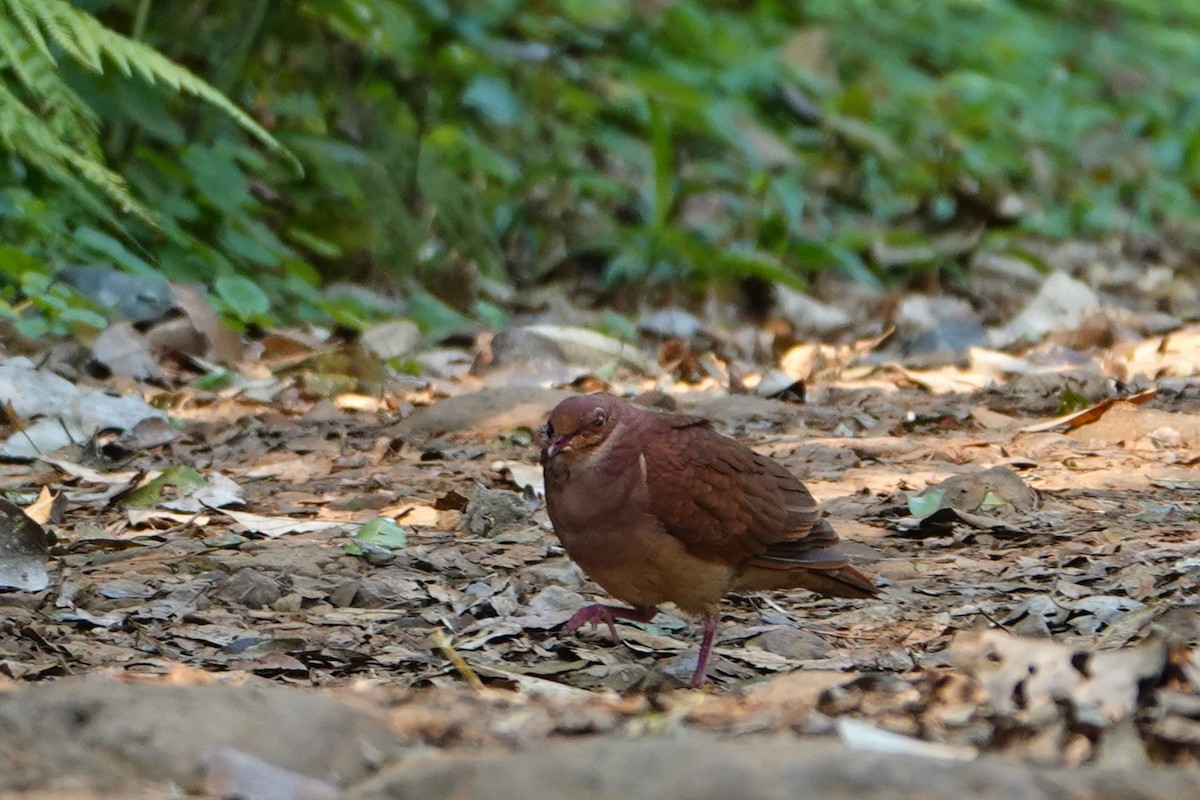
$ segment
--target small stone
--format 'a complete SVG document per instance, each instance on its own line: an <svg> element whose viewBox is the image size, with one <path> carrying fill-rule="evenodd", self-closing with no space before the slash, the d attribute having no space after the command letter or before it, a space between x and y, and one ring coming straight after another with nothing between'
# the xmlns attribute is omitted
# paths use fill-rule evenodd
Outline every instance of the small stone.
<svg viewBox="0 0 1200 800"><path fill-rule="evenodd" d="M561 348L552 338L521 328L513 328L496 332L487 348L476 360L473 370L476 374L498 369L520 369L532 372L558 370L565 368L566 358Z"/></svg>
<svg viewBox="0 0 1200 800"><path fill-rule="evenodd" d="M1187 446L1184 438L1179 431L1169 426L1162 426L1148 433L1148 437L1158 448L1181 448Z"/></svg>
<svg viewBox="0 0 1200 800"><path fill-rule="evenodd" d="M341 584L331 591L328 597L329 602L335 607L340 608L345 608L353 605L356 597L361 586L361 580L352 580Z"/></svg>
<svg viewBox="0 0 1200 800"><path fill-rule="evenodd" d="M671 338L689 340L696 337L707 336L708 333L702 321L693 314L679 307L667 307L651 312L638 322L638 330L663 338Z"/></svg>
<svg viewBox="0 0 1200 800"><path fill-rule="evenodd" d="M533 516L522 496L514 492L503 490L489 490L480 488L473 495L465 510L465 521L467 530L474 535L489 537L514 528L534 525Z"/></svg>
<svg viewBox="0 0 1200 800"><path fill-rule="evenodd" d="M364 345L384 360L406 356L416 348L421 341L421 334L417 325L407 319L397 319L377 325L363 332L361 338Z"/></svg>
<svg viewBox="0 0 1200 800"><path fill-rule="evenodd" d="M281 597L272 604L273 610L285 613L295 613L301 610L303 603L303 595L296 592L292 592Z"/></svg>
<svg viewBox="0 0 1200 800"><path fill-rule="evenodd" d="M412 600L422 594L419 585L414 581L398 577L383 576L381 577L366 577L361 580L353 600L353 606L364 608L383 608L396 607Z"/></svg>
<svg viewBox="0 0 1200 800"><path fill-rule="evenodd" d="M825 304L805 294L782 285L776 285L775 290L777 312L803 335L824 339L852 326L853 320L849 313L839 308Z"/></svg>
<svg viewBox="0 0 1200 800"><path fill-rule="evenodd" d="M220 597L248 608L261 608L273 605L281 596L280 586L276 580L249 567L245 567L230 577L220 591Z"/></svg>
<svg viewBox="0 0 1200 800"><path fill-rule="evenodd" d="M798 660L804 660L824 658L832 651L832 647L818 635L802 629L786 627L765 632L749 640L750 643L774 654Z"/></svg>

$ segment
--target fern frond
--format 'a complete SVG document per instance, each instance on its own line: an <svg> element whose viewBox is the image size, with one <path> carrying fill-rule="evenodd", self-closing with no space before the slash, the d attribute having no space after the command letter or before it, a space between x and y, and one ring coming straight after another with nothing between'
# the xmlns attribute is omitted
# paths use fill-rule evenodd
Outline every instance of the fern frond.
<svg viewBox="0 0 1200 800"><path fill-rule="evenodd" d="M127 76L137 73L149 83L166 85L172 89L195 97L221 110L265 146L288 159L296 170L301 168L298 160L264 128L215 87L146 44L124 36L104 26L94 17L63 0L6 0L10 9L19 7L39 23L51 40L75 60L97 73L103 73L103 57L107 57Z"/></svg>
<svg viewBox="0 0 1200 800"><path fill-rule="evenodd" d="M67 3L43 2L39 0L34 5L35 14L53 41L61 47L76 61L97 73L103 72L100 44L84 20L89 20L99 27L104 27L94 18ZM9 0L13 2L25 0Z"/></svg>
<svg viewBox="0 0 1200 800"><path fill-rule="evenodd" d="M25 41L18 36L16 28L5 19L0 16L0 55L4 56L7 61L7 66L15 72L19 80L27 87L33 82L30 68L32 59L26 57L21 46Z"/></svg>
<svg viewBox="0 0 1200 800"><path fill-rule="evenodd" d="M92 210L106 219L115 222L111 213L96 193L118 206L123 211L153 224L153 214L132 196L123 178L100 162L70 147L6 86L0 81L0 142L14 154L39 168L52 179L66 187Z"/></svg>
<svg viewBox="0 0 1200 800"><path fill-rule="evenodd" d="M45 56L42 50L22 35L22 30L0 15L0 58L14 73L28 96L26 102L33 106L49 128L66 140L74 149L99 155L100 147L98 139L100 128L99 115L68 86L56 64Z"/></svg>
<svg viewBox="0 0 1200 800"><path fill-rule="evenodd" d="M28 5L20 0L8 0L7 4L13 17L30 42L39 49L50 62L57 63Z"/></svg>

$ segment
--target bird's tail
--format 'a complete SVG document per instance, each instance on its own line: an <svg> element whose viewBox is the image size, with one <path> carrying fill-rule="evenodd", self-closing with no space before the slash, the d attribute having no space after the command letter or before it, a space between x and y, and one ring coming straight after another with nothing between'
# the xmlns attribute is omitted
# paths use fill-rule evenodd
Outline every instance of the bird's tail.
<svg viewBox="0 0 1200 800"><path fill-rule="evenodd" d="M810 582L821 584L820 593L837 597L866 599L878 596L879 591L869 577L850 566L844 566L839 568L824 570L811 570L809 577Z"/></svg>

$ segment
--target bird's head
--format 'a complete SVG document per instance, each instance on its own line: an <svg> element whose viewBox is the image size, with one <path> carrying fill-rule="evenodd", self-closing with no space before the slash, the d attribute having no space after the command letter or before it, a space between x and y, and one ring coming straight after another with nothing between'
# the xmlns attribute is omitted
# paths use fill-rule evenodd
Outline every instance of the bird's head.
<svg viewBox="0 0 1200 800"><path fill-rule="evenodd" d="M563 400L552 411L548 421L538 432L538 441L541 447L542 460L546 461L561 454L570 453L577 456L595 448L607 439L619 420L623 402L606 392L587 395L578 395Z"/></svg>

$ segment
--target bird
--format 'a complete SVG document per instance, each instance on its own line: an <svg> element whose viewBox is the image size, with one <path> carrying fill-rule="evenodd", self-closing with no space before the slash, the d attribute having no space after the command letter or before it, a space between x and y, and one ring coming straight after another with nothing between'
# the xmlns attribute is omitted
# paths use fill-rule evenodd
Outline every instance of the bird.
<svg viewBox="0 0 1200 800"><path fill-rule="evenodd" d="M645 409L606 392L567 397L553 408L545 425L537 432L548 516L567 555L596 583L630 608L597 603L584 606L567 621L564 631L571 634L585 624L605 624L618 643L615 620L650 621L664 602L703 619L703 632L692 687L703 685L720 618L718 604L731 592L802 588L827 596L870 599L879 593L870 578L853 567L838 546L839 536L819 511L811 492L783 464L717 432L705 417Z"/></svg>

